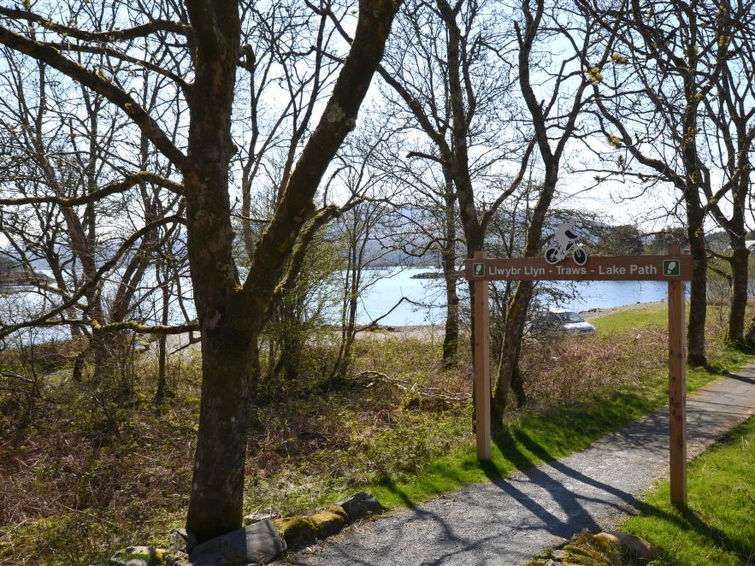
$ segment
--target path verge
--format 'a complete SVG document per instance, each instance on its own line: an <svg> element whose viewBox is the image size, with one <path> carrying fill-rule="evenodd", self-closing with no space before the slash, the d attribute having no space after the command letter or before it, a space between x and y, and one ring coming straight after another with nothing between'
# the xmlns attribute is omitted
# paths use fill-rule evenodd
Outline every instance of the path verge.
<svg viewBox="0 0 755 566"><path fill-rule="evenodd" d="M489 473L491 483L471 486L407 510L399 511L387 517L355 526L326 543L290 557L293 564L364 565L472 565L476 564L521 565L546 548L553 547L585 529L595 531L611 529L616 521L632 511L644 491L668 473L668 407L664 407L597 441L585 450L558 461L525 437L517 439L547 462L502 479L492 467ZM749 364L740 370L718 379L688 396L687 416L690 458L696 456L717 439L755 413L755 364Z"/></svg>

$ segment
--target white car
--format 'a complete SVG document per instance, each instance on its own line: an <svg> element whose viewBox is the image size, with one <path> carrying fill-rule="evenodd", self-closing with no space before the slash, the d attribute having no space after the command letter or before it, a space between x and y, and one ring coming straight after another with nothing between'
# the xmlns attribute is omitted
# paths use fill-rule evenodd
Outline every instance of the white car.
<svg viewBox="0 0 755 566"><path fill-rule="evenodd" d="M532 329L537 332L549 332L573 334L578 335L593 334L597 331L594 326L585 320L576 312L565 309L557 309L553 308L541 314L536 315L531 324Z"/></svg>

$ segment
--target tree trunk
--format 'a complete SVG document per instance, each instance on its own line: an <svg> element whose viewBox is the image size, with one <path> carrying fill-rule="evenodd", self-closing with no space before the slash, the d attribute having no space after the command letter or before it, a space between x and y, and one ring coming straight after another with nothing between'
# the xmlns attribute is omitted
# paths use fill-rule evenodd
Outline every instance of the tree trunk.
<svg viewBox="0 0 755 566"><path fill-rule="evenodd" d="M516 396L518 406L522 406L526 401L520 372L518 366L522 339L528 306L532 295L533 285L532 281L520 281L507 310L504 338L495 389L491 406L491 424L494 430L500 430L508 398L509 391L513 388Z"/></svg>
<svg viewBox="0 0 755 566"><path fill-rule="evenodd" d="M456 232L455 209L455 197L452 180L447 177L445 196L445 241L442 252L442 263L446 292L446 317L442 359L445 369L451 369L455 367L457 362L459 332L459 300L457 292L456 255Z"/></svg>
<svg viewBox="0 0 755 566"><path fill-rule="evenodd" d="M165 396L166 381L167 361L167 335L161 334L158 339L158 377L155 398L155 405L159 406L163 403ZM162 303L161 324L167 327L169 320L169 307L170 293L166 282L161 282L158 276L158 284L162 283Z"/></svg>
<svg viewBox="0 0 755 566"><path fill-rule="evenodd" d="M252 355L252 338L245 333L234 330L226 324L214 329L202 328L202 360L203 374L198 438L193 473L192 489L187 518L187 530L195 536L199 543L239 528L242 523L242 514L244 479L247 438L248 396L253 364Z"/></svg>
<svg viewBox="0 0 755 566"><path fill-rule="evenodd" d="M749 272L749 252L744 243L744 236L739 243L734 247L733 255L730 261L732 273L732 288L728 326L728 340L735 345L744 345L745 312L747 301L748 282Z"/></svg>
<svg viewBox="0 0 755 566"><path fill-rule="evenodd" d="M255 359L256 343L280 296L280 282L289 278L290 259L303 225L315 214L313 198L325 170L356 121L357 114L382 54L398 3L380 0L361 0L355 37L325 108L280 196L274 217L258 241L246 281L240 288L235 281L228 187L228 164L235 149L230 137L231 111L240 33L238 6L233 3L215 3L214 19L207 17L204 3L187 2L197 41L195 76L190 104L189 150L184 170L189 258L196 306L202 334L203 372L200 418L191 495L186 527L200 543L241 527L248 407L248 390Z"/></svg>
<svg viewBox="0 0 755 566"><path fill-rule="evenodd" d="M705 328L707 309L707 259L703 234L703 215L694 211L688 204L688 235L690 243L690 251L695 261L690 290L690 312L687 338L688 362L693 365L704 367L707 363L705 348Z"/></svg>
<svg viewBox="0 0 755 566"><path fill-rule="evenodd" d="M501 427L509 390L513 388L517 398L517 404L521 407L527 402L521 372L518 366L527 313L532 295L534 285L533 281L519 281L514 296L507 309L505 330L498 376L495 387L491 407L491 420L494 431ZM546 178L532 214L528 228L525 249L525 257L536 257L540 252L543 228L555 191L558 174L558 158L551 155L544 143L542 151L549 159L550 165L546 170Z"/></svg>
<svg viewBox="0 0 755 566"><path fill-rule="evenodd" d="M457 293L456 274L454 273L450 277L446 275L446 299L447 303L445 329L443 345L443 366L447 369L453 369L457 363L459 332L459 298Z"/></svg>
<svg viewBox="0 0 755 566"><path fill-rule="evenodd" d="M195 302L202 340L202 383L199 426L186 528L200 543L241 527L246 447L247 399L252 363L252 335L239 329L232 301L236 292L235 269L232 252L233 234L230 219L230 201L228 191L229 161L235 150L230 134L232 104L239 48L240 24L236 3L215 6L210 17L201 3L188 2L187 6L197 40L195 59L195 77L189 102L190 118L187 159L183 171L186 200L187 244Z"/></svg>

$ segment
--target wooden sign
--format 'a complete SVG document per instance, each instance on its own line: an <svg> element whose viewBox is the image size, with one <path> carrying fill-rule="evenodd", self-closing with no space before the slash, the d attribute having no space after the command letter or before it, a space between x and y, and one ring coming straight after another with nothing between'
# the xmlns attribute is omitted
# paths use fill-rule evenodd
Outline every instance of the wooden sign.
<svg viewBox="0 0 755 566"><path fill-rule="evenodd" d="M659 256L590 256L585 265L578 265L572 258L557 264L548 263L544 258L523 258L503 259L489 258L467 259L465 263L466 278L471 281L480 280L654 280L662 281L681 280L692 280L692 256L679 254Z"/></svg>
<svg viewBox="0 0 755 566"><path fill-rule="evenodd" d="M563 252L557 258L554 253L548 258L528 258L506 259L486 258L481 251L475 253L475 257L465 261L466 277L474 287L474 335L475 410L478 460L491 459L491 431L490 412L491 390L489 362L489 299L488 280L655 280L668 282L668 304L670 463L671 500L676 505L685 507L687 495L686 365L684 281L692 279L693 261L691 255L682 255L680 247L670 247L666 256L598 256L588 257L586 253L578 253L581 248L562 244L562 252L571 251L571 258L562 260L569 255Z"/></svg>

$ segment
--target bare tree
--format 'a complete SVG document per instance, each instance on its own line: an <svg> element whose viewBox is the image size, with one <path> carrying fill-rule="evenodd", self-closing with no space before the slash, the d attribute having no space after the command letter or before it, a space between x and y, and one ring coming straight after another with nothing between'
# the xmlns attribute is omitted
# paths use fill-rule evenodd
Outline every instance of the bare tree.
<svg viewBox="0 0 755 566"><path fill-rule="evenodd" d="M396 189L391 192L389 203L401 229L393 238L394 242L405 256L440 265L444 282L445 306L445 323L442 353L443 366L449 369L456 366L460 331L460 302L458 286L459 274L459 257L464 255L464 244L459 219L456 192L453 181L443 168L431 163L429 167L426 159L404 159L405 146L402 142L399 147L382 148L378 167L382 167ZM425 150L416 147L408 157L431 154L433 149Z"/></svg>
<svg viewBox="0 0 755 566"><path fill-rule="evenodd" d="M2 170L6 198L0 201L9 208L1 228L18 261L31 270L40 266L52 276L36 287L41 311L29 321L21 321L9 329L36 323L46 311L68 301L68 307L44 323L68 324L74 336L86 334L94 357L96 382L103 387L118 387L119 383L111 384L117 333L111 332L112 325L128 321L146 295L147 274L163 237L159 235L162 226L175 231L180 215L179 197L166 198L162 185L171 183L157 172L146 173L141 162L129 163L117 155L130 150L123 117L111 111L103 97L75 85L59 83L45 63L25 60L6 48L4 92L8 95L0 101L0 125L8 142L9 163ZM148 108L156 108L156 92L146 80L142 88ZM148 160L146 145L142 144L141 161ZM111 264L107 270L101 269L106 259ZM36 218L35 228L27 219Z"/></svg>
<svg viewBox="0 0 755 566"><path fill-rule="evenodd" d="M510 63L498 55L508 47L494 27L499 23L494 5L476 1L459 1L452 4L444 0L433 2L420 0L407 4L383 66L379 68L380 76L388 86L384 95L405 109L397 128L420 130L425 138L426 143L409 142L408 158L422 160L422 167L438 167L442 181L435 183L433 199L442 203L438 210L450 215L459 214L468 258L483 247L487 227L495 211L516 189L521 180L533 146L515 132L511 139L503 139L501 123L510 113L511 88ZM455 357L458 338L458 298L455 287L456 255L456 219L449 215L443 229L443 261L449 309L444 342L444 358L448 365ZM480 209L484 192L496 189L490 178L501 173L504 159L511 159L516 170L511 185L499 189L486 210Z"/></svg>
<svg viewBox="0 0 755 566"><path fill-rule="evenodd" d="M129 17L118 14L108 29L61 6L60 23L26 9L0 8L0 44L44 63L99 96L133 123L152 145L180 174L183 186L172 188L185 201L187 242L195 302L202 340L202 388L199 429L187 526L200 542L241 526L247 427L248 389L256 342L282 292L282 282L301 266L297 259L313 236L312 225L318 220L314 197L321 178L346 135L354 128L357 113L381 56L398 3L381 0L361 0L354 36L317 126L313 129L281 191L274 215L257 242L246 279L238 282L234 259L229 186L231 158L238 149L231 136L234 97L238 93L237 69L243 58L241 49L242 9L237 1L187 0L182 4L169 2L148 6L116 3ZM89 69L77 63L71 55L79 51L99 53L115 61L130 61L152 73L170 78L180 91L189 115L181 134L174 139L168 117L149 112L128 89L129 79L117 65L104 69ZM28 35L28 21L45 31L35 39ZM149 57L154 48L165 57ZM71 305L65 302L59 312Z"/></svg>
<svg viewBox="0 0 755 566"><path fill-rule="evenodd" d="M590 6L594 17L607 25L620 27L619 42L612 56L613 72L606 72L606 81L595 85L603 136L617 149L619 166L610 171L649 184L665 183L676 189L686 217L687 233L691 252L696 261L691 288L691 302L687 341L689 362L700 365L706 364L705 333L708 256L705 237L705 218L709 213L729 235L733 252L729 259L734 279L729 334L731 341L742 343L748 255L744 250L746 200L750 181L749 153L752 148L752 38L753 4L749 2L727 5L711 2L665 2L646 7L635 0Z"/></svg>
<svg viewBox="0 0 755 566"><path fill-rule="evenodd" d="M532 211L527 233L524 254L529 258L540 254L546 217L554 197L567 145L575 136L579 127L578 120L589 101L589 85L596 80L592 69L602 67L611 52L607 47L595 48L604 28L567 2L539 0L535 2L525 1L521 3L521 20L515 22L518 51L519 84L535 134L543 176L541 188ZM518 364L526 316L534 285L532 281L520 281L508 307L502 353L491 407L493 427L501 425L509 393L513 388L520 406L526 399ZM565 46L559 57L541 56L543 45L561 44ZM543 99L543 92L549 92L548 98ZM612 34L608 33L608 42L610 46Z"/></svg>

